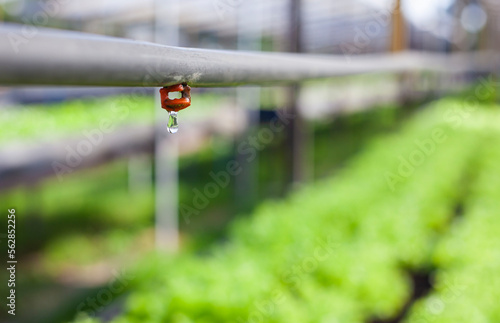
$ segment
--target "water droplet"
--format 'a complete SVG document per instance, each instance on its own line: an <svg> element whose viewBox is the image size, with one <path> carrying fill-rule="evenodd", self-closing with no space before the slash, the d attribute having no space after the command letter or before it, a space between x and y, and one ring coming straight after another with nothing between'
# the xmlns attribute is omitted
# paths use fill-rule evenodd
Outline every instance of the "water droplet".
<svg viewBox="0 0 500 323"><path fill-rule="evenodd" d="M177 112L173 111L170 111L167 125L167 128L170 133L176 133L178 130L178 121Z"/></svg>

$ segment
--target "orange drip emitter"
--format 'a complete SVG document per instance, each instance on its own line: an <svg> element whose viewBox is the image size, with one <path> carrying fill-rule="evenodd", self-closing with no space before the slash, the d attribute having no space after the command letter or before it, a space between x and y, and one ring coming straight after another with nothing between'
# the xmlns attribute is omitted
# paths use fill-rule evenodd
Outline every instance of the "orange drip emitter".
<svg viewBox="0 0 500 323"><path fill-rule="evenodd" d="M168 86L160 89L161 102L162 108L168 111L169 117L167 126L169 133L176 133L178 130L178 123L177 112L186 108L190 106L191 102L191 97L190 93L191 87L185 83ZM168 95L171 92L181 92L181 98L170 99Z"/></svg>

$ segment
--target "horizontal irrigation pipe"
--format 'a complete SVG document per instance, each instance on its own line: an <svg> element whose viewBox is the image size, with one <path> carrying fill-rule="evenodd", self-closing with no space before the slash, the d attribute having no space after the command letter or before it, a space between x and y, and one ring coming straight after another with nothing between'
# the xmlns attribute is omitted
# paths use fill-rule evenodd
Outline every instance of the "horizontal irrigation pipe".
<svg viewBox="0 0 500 323"><path fill-rule="evenodd" d="M355 74L382 72L399 72L419 70L428 70L454 73L480 71L498 71L500 57L491 52L452 55L409 52L391 55L387 54L355 56L336 56L283 53L260 53L184 48L167 46L124 39L74 32L19 25L3 24L0 28L0 85L81 85L104 86L163 86L186 82L193 87L223 87L249 84L260 85L269 85L289 83L312 79Z"/></svg>

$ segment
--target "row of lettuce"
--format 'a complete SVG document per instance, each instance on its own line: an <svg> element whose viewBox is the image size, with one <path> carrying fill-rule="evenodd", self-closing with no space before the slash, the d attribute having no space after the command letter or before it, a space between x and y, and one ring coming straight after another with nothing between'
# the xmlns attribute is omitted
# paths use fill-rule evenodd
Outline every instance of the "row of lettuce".
<svg viewBox="0 0 500 323"><path fill-rule="evenodd" d="M474 165L476 171L475 178L463 206L464 215L454 222L449 232L438 244L433 255L433 260L439 269L436 273L434 279L434 291L415 305L406 322L410 323L425 322L440 323L463 322L496 322L500 320L500 310L496 301L500 298L500 223L500 134L498 130L499 114L495 112L482 114L483 120L477 118L472 127L493 130L484 139L483 146Z"/></svg>
<svg viewBox="0 0 500 323"><path fill-rule="evenodd" d="M183 253L172 257L152 256L130 271L134 276L123 312L112 323L138 322L362 322L395 318L411 299L413 289L410 272L437 267L434 290L429 296L417 302L405 319L411 322L429 321L444 322L456 321L465 312L473 322L492 321L499 316L492 293L498 282L493 278L500 264L495 223L499 227L497 185L500 177L497 164L500 148L494 148L500 115L493 106L474 107L474 114L466 113L461 100L440 100L417 115L399 133L374 139L367 149L357 157L334 178L301 190L284 201L268 202L260 207L252 217L238 220L232 225L227 242L213 247L206 255ZM84 307L78 315L80 321L98 321L99 311ZM458 284L457 297L448 296L450 280Z"/></svg>

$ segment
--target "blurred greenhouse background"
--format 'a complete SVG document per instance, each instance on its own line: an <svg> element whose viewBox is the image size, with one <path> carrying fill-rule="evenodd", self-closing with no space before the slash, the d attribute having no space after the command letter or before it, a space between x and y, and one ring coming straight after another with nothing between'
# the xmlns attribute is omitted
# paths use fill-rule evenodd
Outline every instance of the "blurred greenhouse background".
<svg viewBox="0 0 500 323"><path fill-rule="evenodd" d="M167 113L161 110L158 89L118 87L80 87L74 86L0 87L0 204L4 210L16 208L17 309L15 318L0 310L0 322L159 322L367 322L499 322L500 260L500 115L498 91L498 64L488 72L446 73L424 71L354 75L305 82L294 85L246 86L234 88L192 88L192 105L180 113L180 132L165 137ZM142 1L0 0L0 24L25 24L35 38L38 26L87 32L181 47L338 55L348 64L355 55L409 51L442 53L499 52L500 4L497 0L276 0ZM0 235L3 256L7 254L6 235ZM9 272L1 271L3 285ZM6 232L6 221L1 221L2 232Z"/></svg>

